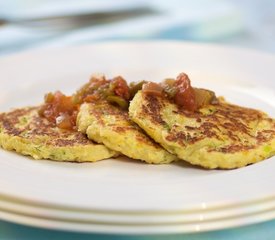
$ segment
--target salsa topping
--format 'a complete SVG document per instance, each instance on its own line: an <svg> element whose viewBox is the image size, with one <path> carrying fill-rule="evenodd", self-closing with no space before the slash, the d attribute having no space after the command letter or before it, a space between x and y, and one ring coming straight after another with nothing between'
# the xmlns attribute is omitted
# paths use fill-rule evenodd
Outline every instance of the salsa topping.
<svg viewBox="0 0 275 240"><path fill-rule="evenodd" d="M98 101L106 101L123 109L128 109L129 103L140 89L147 94L151 94L157 96L163 96L175 102L179 106L189 111L195 111L199 108L211 103L212 104L218 103L214 92L204 89L196 88L192 88L189 77L184 73L180 73L176 79L165 79L162 83L146 82L148 81L133 82L128 85L126 81L120 76L118 76L112 79L106 79L104 75L94 76L75 93L71 96L67 96L59 91L53 93L49 93L45 95L44 103L41 107L39 111L40 116L55 124L59 128L64 129L75 130L76 126L76 119L81 104L85 102L95 103Z"/></svg>
<svg viewBox="0 0 275 240"><path fill-rule="evenodd" d="M142 90L144 84L148 82L144 80L137 82L132 82L129 84L130 90L130 99L133 99L135 95L138 91Z"/></svg>
<svg viewBox="0 0 275 240"><path fill-rule="evenodd" d="M45 95L44 102L45 102L41 107L39 111L40 116L44 117L49 121L56 124L57 127L64 129L73 129L76 125L76 119L79 107L79 106L73 103L72 98L71 96L67 96L62 93L58 91L54 93L49 93Z"/></svg>
<svg viewBox="0 0 275 240"><path fill-rule="evenodd" d="M190 111L195 111L197 107L195 99L195 93L193 87L191 87L190 79L189 78L186 74L182 73L177 77L177 78L174 84L174 85L176 89L174 99L176 104Z"/></svg>
<svg viewBox="0 0 275 240"><path fill-rule="evenodd" d="M89 82L79 89L73 96L74 101L76 104L80 104L84 102L94 102L100 100L105 100L112 103L112 104L116 104L124 109L128 107L129 102L130 98L130 90L126 81L120 76L116 77L112 79L108 80L103 76L95 76L91 78Z"/></svg>
<svg viewBox="0 0 275 240"><path fill-rule="evenodd" d="M53 123L58 127L63 129L67 129L74 130L76 126L76 119L81 103L87 102L106 101L119 107L123 109L128 109L129 102L134 95L133 93L142 88L139 84L133 84L130 88L126 81L120 76L108 80L103 76L93 76L89 81L89 82L82 86L76 93L71 96L67 96L62 93L58 91L54 93L49 93L45 95L44 103L41 107L39 113L41 117L45 117L49 121Z"/></svg>
<svg viewBox="0 0 275 240"><path fill-rule="evenodd" d="M217 103L217 99L214 92L205 89L195 88L191 86L190 80L187 74L181 72L176 79L166 79L161 83L157 83L149 82L143 85L142 89L144 93L153 95L158 96L162 96L168 98L173 101L179 106L189 111L193 112L202 107L209 104L213 104Z"/></svg>
<svg viewBox="0 0 275 240"><path fill-rule="evenodd" d="M150 94L158 96L163 96L163 94L164 90L162 86L157 83L151 82L147 82L149 83L144 84L142 88L142 91L148 94Z"/></svg>

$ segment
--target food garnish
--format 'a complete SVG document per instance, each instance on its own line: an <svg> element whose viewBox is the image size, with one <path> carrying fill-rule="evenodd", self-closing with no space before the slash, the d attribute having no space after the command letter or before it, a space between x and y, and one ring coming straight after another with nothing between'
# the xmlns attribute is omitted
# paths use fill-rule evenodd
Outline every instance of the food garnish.
<svg viewBox="0 0 275 240"><path fill-rule="evenodd" d="M144 93L153 95L166 97L172 100L176 104L186 110L193 112L202 107L209 104L214 104L218 101L216 97L214 92L209 90L197 88L192 87L190 80L187 74L181 72L176 79L165 79L162 83L158 84L159 83L149 82L144 84L142 89Z"/></svg>
<svg viewBox="0 0 275 240"><path fill-rule="evenodd" d="M214 104L218 101L215 95L215 93L209 90L192 87L189 77L184 73L180 73L176 79L165 79L163 82L159 83L144 81L127 83L123 77L119 76L115 77L112 79L107 79L102 75L92 77L89 82L82 86L76 93L71 96L67 96L59 91L52 93L45 94L45 102L42 106L39 112L41 116L46 118L51 122L55 123L58 128L65 129L75 130L76 119L81 103L95 103L98 101L106 101L127 111L130 102L138 91L142 89L144 93L168 98L184 109L193 112L202 107L208 104Z"/></svg>

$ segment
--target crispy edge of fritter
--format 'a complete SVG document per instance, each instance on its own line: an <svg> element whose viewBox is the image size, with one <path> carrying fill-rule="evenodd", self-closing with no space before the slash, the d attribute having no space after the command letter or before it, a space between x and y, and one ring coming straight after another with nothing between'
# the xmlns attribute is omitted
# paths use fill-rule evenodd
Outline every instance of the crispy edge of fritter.
<svg viewBox="0 0 275 240"><path fill-rule="evenodd" d="M89 162L93 162L112 157L118 154L102 145L93 143L80 133L71 131L64 131L53 126L49 123L45 123L46 120L39 117L37 113L38 107L30 107L26 108L16 109L9 112L0 114L0 146L6 150L15 151L23 155L27 155L31 156L35 159L49 159L59 161ZM24 125L22 125L22 129L14 126L19 124L19 118L23 117L26 119ZM24 137L24 133L28 135L28 137ZM30 125L34 125L29 130Z"/></svg>
<svg viewBox="0 0 275 240"><path fill-rule="evenodd" d="M79 131L86 133L89 138L97 142L105 144L106 146L131 158L142 160L148 163L160 164L167 163L177 160L177 157L169 153L158 144L156 143L149 137L133 122L129 119L128 112L106 103L89 104L87 103L81 106L77 119L77 124ZM110 119L110 123L106 123L106 116Z"/></svg>
<svg viewBox="0 0 275 240"><path fill-rule="evenodd" d="M213 168L230 169L237 168L261 161L275 155L275 137L266 143L262 141L259 145L252 149L248 148L241 151L237 151L233 152L227 151L222 152L214 151L209 152L208 145L209 147L209 139L205 139L200 145L194 148L194 145L192 145L185 147L174 142L172 140L168 141L166 140L168 130L166 126L166 123L162 118L160 114L161 109L165 106L165 100L159 101L155 98L151 101L144 103L143 92L138 92L130 104L129 110L129 114L132 120L138 124L143 129L147 132L147 134L169 151L177 155L181 159L186 161L192 164L201 166L205 168L215 169ZM145 112L144 110L149 103L149 107L152 111L148 113L148 108ZM264 116L266 116L265 114L253 109ZM275 127L275 122L273 119L273 123ZM187 153L189 154L183 154L183 152Z"/></svg>

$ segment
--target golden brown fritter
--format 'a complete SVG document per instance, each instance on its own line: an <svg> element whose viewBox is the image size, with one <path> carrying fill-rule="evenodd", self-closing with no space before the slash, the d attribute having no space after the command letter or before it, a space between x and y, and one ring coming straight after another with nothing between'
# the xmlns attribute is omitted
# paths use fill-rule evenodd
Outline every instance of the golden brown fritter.
<svg viewBox="0 0 275 240"><path fill-rule="evenodd" d="M99 143L102 143L109 148L119 152L131 158L143 160L148 163L168 163L177 159L175 156L169 153L145 134L141 128L129 119L128 112L106 102L97 102L96 104L88 103L82 104L77 120L78 129L82 132L86 133L89 138Z"/></svg>
<svg viewBox="0 0 275 240"><path fill-rule="evenodd" d="M153 95L145 94L140 91L131 102L129 110L130 117L152 138L170 152L177 155L181 159L185 160L195 165L199 165L208 168L221 168L228 169L241 167L270 157L275 154L275 120L270 118L263 112L256 110L233 105L221 100L216 104L212 104L205 106L194 112L185 110L163 97L158 97Z"/></svg>
<svg viewBox="0 0 275 240"><path fill-rule="evenodd" d="M13 150L24 155L29 155L36 159L48 159L64 161L75 161L79 162L92 161L96 161L117 155L118 154L101 144L97 144L88 139L85 135L79 132L59 129L54 124L39 116L38 111L39 107L29 107L27 108L16 109L10 112L0 114L0 146L8 150Z"/></svg>

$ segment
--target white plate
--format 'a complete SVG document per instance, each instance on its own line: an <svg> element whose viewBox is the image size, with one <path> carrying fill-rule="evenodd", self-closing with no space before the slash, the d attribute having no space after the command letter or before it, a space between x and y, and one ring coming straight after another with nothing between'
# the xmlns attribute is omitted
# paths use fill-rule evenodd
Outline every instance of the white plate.
<svg viewBox="0 0 275 240"><path fill-rule="evenodd" d="M72 221L69 219L62 220L47 218L41 218L27 214L23 214L0 210L0 218L5 220L27 225L51 229L57 229L62 230L84 232L122 234L134 234L138 235L151 234L183 233L199 232L243 226L257 223L275 218L275 211L267 211L259 213L255 215L243 215L236 218L225 218L218 221L208 221L192 222L172 224L167 223L165 224L128 224L104 223L88 221L85 222L81 221Z"/></svg>
<svg viewBox="0 0 275 240"><path fill-rule="evenodd" d="M160 166L148 165L128 159L108 160L90 164L59 163L50 161L35 161L10 152L0 151L1 166L0 171L0 195L12 197L21 202L32 202L47 209L53 206L57 208L66 207L73 211L84 210L107 213L130 213L134 215L139 212L149 215L153 213L163 214L180 212L184 215L186 211L211 211L216 208L224 209L236 206L240 209L247 203L260 207L269 199L275 197L275 176L273 172L275 165L274 157L263 162L239 169L227 171L221 170L204 170L181 163ZM29 52L0 59L0 70L2 93L0 97L0 111L5 111L12 107L38 104L42 101L44 93L60 89L70 94L81 85L86 82L92 72L102 72L111 77L120 74L130 81L148 79L157 81L169 76L174 77L181 71L187 72L195 86L212 88L220 95L235 103L264 110L275 117L275 74L273 69L275 62L274 56L255 52L209 45L173 42L146 42L136 43L116 42L48 51ZM261 217L261 221L269 219ZM223 226L216 224L216 228ZM245 223L240 220L240 225Z"/></svg>
<svg viewBox="0 0 275 240"><path fill-rule="evenodd" d="M255 216L266 213L275 214L275 198L265 199L260 201L227 207L225 208L207 209L203 210L168 213L149 212L145 213L141 212L134 213L122 212L108 212L75 210L63 208L52 208L43 206L35 205L31 203L27 203L19 202L13 199L6 198L0 200L0 210L3 212L15 213L13 214L31 216L35 218L51 219L57 221L68 221L72 222L95 223L103 225L108 225L112 224L121 225L163 225L176 225L180 224L197 225L206 224L207 222L216 223L230 219L238 219L250 216Z"/></svg>

